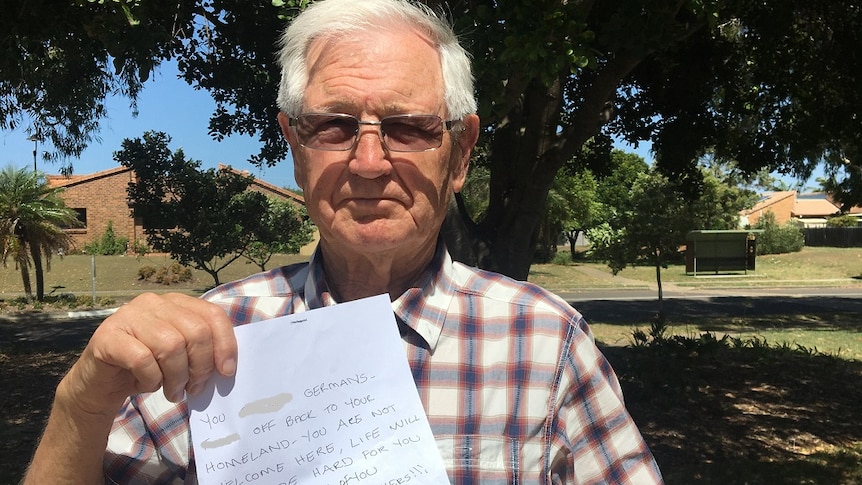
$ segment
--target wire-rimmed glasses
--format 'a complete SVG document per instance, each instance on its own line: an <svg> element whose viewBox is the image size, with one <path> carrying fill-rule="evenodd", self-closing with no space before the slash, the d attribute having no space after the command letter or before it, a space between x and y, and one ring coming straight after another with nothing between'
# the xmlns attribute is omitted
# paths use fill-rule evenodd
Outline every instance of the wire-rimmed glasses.
<svg viewBox="0 0 862 485"><path fill-rule="evenodd" d="M300 144L305 147L317 150L332 151L344 151L352 149L357 142L361 125L377 126L384 146L387 150L395 152L420 152L438 149L442 144L444 131L450 130L459 120L444 120L437 115L415 114L406 114L387 116L377 121L364 121L352 115L340 113L324 113L310 112L290 118L289 123L294 129Z"/></svg>

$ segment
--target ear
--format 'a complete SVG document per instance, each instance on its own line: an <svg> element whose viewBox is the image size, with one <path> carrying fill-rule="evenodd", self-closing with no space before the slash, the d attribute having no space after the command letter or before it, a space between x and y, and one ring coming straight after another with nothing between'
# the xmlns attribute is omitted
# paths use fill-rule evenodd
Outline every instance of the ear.
<svg viewBox="0 0 862 485"><path fill-rule="evenodd" d="M463 119L461 125L463 129L458 135L457 141L458 145L458 151L452 161L453 165L451 175L452 187L454 192L460 192L466 180L470 160L473 148L478 140L479 128L479 120L478 116L474 114L470 114Z"/></svg>
<svg viewBox="0 0 862 485"><path fill-rule="evenodd" d="M283 135L289 144L294 166L294 179L301 190L306 191L305 182L306 180L303 162L300 160L301 156L300 151L301 146L297 141L294 130L291 129L288 116L283 112L279 111L277 118Z"/></svg>

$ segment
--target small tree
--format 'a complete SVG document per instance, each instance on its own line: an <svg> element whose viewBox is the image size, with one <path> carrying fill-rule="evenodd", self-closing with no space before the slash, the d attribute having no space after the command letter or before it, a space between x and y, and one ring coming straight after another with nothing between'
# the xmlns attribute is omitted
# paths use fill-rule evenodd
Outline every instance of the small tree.
<svg viewBox="0 0 862 485"><path fill-rule="evenodd" d="M42 174L28 170L8 166L0 172L0 245L4 267L11 256L21 273L25 293L28 299L33 299L29 270L32 264L36 278L36 300L44 301L44 282L43 261L49 270L52 255L59 251L68 251L72 244L71 237L63 231L63 227L74 227L80 225L75 211L66 207L60 195L62 189L50 187Z"/></svg>
<svg viewBox="0 0 862 485"><path fill-rule="evenodd" d="M104 256L123 254L128 250L129 239L125 237L119 237L114 233L112 221L108 221L106 229L102 236L98 239L89 244L85 245L85 250L88 254L101 255L106 255Z"/></svg>
<svg viewBox="0 0 862 485"><path fill-rule="evenodd" d="M658 289L659 319L663 321L663 291L661 279L661 269L666 268L668 263L678 258L680 246L684 244L686 234L696 226L694 215L678 186L656 171L649 171L638 176L630 191L630 205L626 208L622 208L603 230L603 234L598 231L592 232L590 238L593 243L594 255L606 261L615 275L629 264L642 264L654 267Z"/></svg>
<svg viewBox="0 0 862 485"><path fill-rule="evenodd" d="M261 271L265 271L268 263L273 255L278 253L287 254L294 254L299 252L300 248L311 241L313 237L313 225L308 218L304 207L299 208L284 199L268 198L267 202L268 206L253 240L249 246L242 254L250 262L258 266Z"/></svg>
<svg viewBox="0 0 862 485"><path fill-rule="evenodd" d="M701 171L702 179L685 182L672 181L654 169L638 173L634 171L609 176L623 185L607 186L607 191L598 190L601 197L607 197L605 222L588 232L594 256L607 262L615 275L629 264L648 265L655 268L659 305L659 320L664 319L661 269L680 257L680 249L685 243L688 232L695 229L728 229L737 226L739 212L751 198L750 192L730 186L705 170ZM631 169L639 165L628 164L623 166ZM691 191L692 184L699 186L699 190Z"/></svg>
<svg viewBox="0 0 862 485"><path fill-rule="evenodd" d="M546 239L542 242L548 257L552 256L556 248L556 238L557 234L563 234L567 239L572 260L576 260L576 243L579 237L583 232L599 223L599 215L601 211L601 204L597 199L597 183L591 171L584 169L575 172L564 170L558 173L548 197L546 217L546 221L542 228L542 233Z"/></svg>
<svg viewBox="0 0 862 485"><path fill-rule="evenodd" d="M211 275L216 286L220 284L219 272L241 256L249 247L260 227L262 214L267 210L266 196L257 192L246 191L253 180L228 168L200 171L200 162L186 159L181 149L173 152L167 147L170 139L165 133L147 131L142 139L124 140L121 150L115 154L115 159L123 165L132 168L136 175L136 181L129 184L129 198L134 216L142 218L149 243L155 250L167 252L183 265L190 265Z"/></svg>

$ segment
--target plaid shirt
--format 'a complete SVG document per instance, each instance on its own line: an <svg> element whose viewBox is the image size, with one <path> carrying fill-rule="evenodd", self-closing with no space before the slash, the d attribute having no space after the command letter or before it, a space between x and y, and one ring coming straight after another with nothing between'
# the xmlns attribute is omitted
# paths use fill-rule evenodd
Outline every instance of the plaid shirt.
<svg viewBox="0 0 862 485"><path fill-rule="evenodd" d="M582 316L559 297L538 287L452 262L442 242L431 264L415 285L392 303L419 394L453 484L598 484L617 483L654 484L662 481L658 467L623 403L620 388L610 365L596 348L589 328ZM105 463L109 484L197 484L189 435L187 406L168 403L160 392L132 397L118 416L110 437ZM216 288L203 297L224 307L238 325L336 304L327 287L318 253L310 262L276 269Z"/></svg>

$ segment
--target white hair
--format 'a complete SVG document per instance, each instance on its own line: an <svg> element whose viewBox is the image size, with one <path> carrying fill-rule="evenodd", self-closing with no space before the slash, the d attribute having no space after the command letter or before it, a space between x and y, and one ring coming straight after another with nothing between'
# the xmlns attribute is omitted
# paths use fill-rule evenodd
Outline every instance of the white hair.
<svg viewBox="0 0 862 485"><path fill-rule="evenodd" d="M289 115L298 115L302 109L305 90L308 80L307 51L312 42L319 37L378 31L381 24L397 23L409 26L422 32L435 44L440 56L444 91L444 99L450 119L459 119L476 112L476 102L473 90L473 78L469 55L459 43L451 25L425 5L412 0L322 0L314 3L296 17L283 33L278 60L281 66L281 77L277 101L280 110Z"/></svg>

